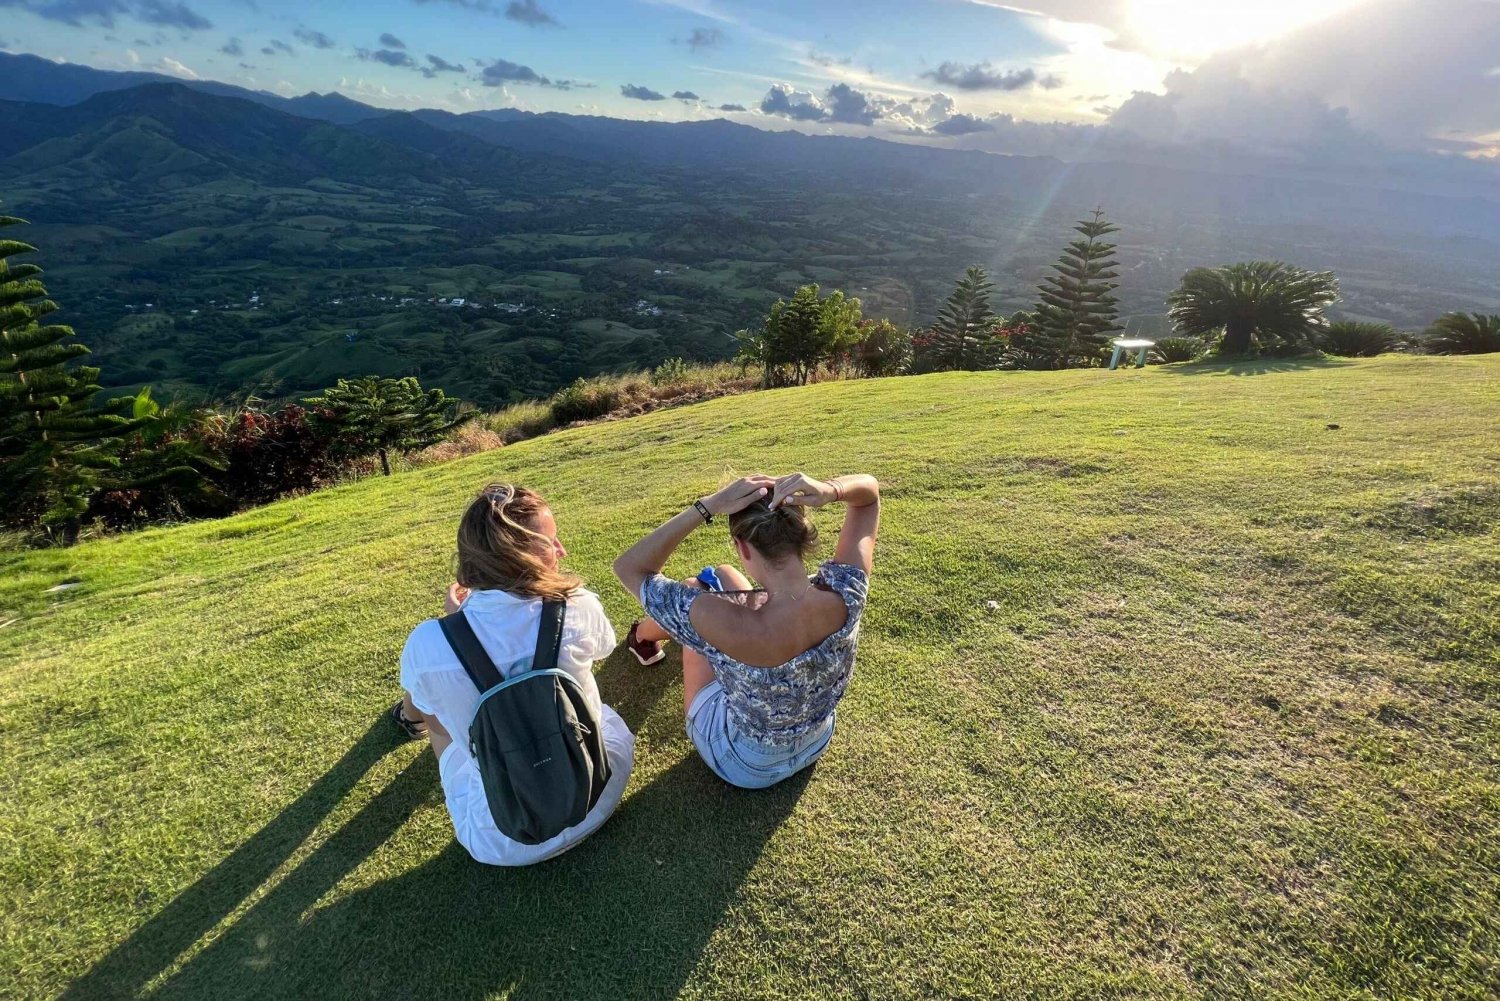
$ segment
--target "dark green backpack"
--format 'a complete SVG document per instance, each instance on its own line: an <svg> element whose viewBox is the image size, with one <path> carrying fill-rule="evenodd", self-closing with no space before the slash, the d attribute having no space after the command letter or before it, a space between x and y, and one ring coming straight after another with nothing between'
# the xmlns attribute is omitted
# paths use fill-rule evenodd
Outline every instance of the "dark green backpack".
<svg viewBox="0 0 1500 1001"><path fill-rule="evenodd" d="M566 602L549 600L544 602L533 663L528 671L505 680L481 645L462 610L438 620L446 638L481 695L469 728L470 749L478 765L489 807L498 830L521 844L537 845L582 822L602 794L610 775L601 722L573 676L557 667Z"/></svg>

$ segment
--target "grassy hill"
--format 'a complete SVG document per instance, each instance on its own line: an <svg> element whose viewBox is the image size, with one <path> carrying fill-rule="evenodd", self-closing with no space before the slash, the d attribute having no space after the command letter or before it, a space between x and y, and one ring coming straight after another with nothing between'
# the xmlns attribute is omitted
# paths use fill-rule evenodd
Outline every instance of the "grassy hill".
<svg viewBox="0 0 1500 1001"><path fill-rule="evenodd" d="M1495 989L1500 889L1497 675L1500 655L1500 356L1024 374L959 374L825 385L728 399L567 432L419 472L347 486L228 519L88 543L73 550L0 554L0 876L0 954L10 996L588 998L1242 997L1485 997ZM396 657L408 629L437 610L458 511L488 478L518 479L552 497L572 562L602 594L622 633L632 608L606 569L623 545L733 470L872 471L885 485L887 511L862 653L831 751L805 779L759 794L725 788L697 760L682 731L675 661L647 670L620 654L600 667L600 689L639 734L637 769L619 814L577 851L530 871L481 869L454 846L430 754L395 741L381 713L396 696ZM686 572L729 551L721 528L696 533L675 569Z"/></svg>

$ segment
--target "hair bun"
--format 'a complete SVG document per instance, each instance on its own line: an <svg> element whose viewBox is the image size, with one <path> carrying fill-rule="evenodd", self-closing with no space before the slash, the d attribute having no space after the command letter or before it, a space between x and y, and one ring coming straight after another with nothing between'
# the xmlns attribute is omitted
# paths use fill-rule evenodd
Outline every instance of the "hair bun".
<svg viewBox="0 0 1500 1001"><path fill-rule="evenodd" d="M794 555L801 559L816 551L818 542L818 533L805 508L791 503L772 508L768 498L759 498L744 509L728 517L731 536L747 543L767 560L778 561Z"/></svg>

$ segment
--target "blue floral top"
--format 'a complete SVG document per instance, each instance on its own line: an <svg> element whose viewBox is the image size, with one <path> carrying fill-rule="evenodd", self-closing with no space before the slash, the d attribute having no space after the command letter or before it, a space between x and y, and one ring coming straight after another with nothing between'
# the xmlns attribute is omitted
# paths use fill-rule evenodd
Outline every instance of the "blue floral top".
<svg viewBox="0 0 1500 1001"><path fill-rule="evenodd" d="M773 669L745 665L707 643L695 630L688 615L693 601L707 592L689 587L658 573L643 584L641 597L646 612L676 641L705 655L724 689L729 718L742 736L769 745L789 744L827 721L846 689L852 673L862 615L868 594L868 575L859 568L830 561L823 563L813 581L840 595L848 608L845 625L814 647Z"/></svg>

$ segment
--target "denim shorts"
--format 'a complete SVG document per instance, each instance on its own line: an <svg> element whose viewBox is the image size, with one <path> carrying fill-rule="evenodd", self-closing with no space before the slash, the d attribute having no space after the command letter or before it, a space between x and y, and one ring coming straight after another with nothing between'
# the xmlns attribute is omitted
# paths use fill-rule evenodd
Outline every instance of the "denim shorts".
<svg viewBox="0 0 1500 1001"><path fill-rule="evenodd" d="M703 760L715 774L728 783L741 788L758 789L774 785L815 762L828 747L834 728L834 717L788 746L767 746L739 735L728 716L726 695L720 683L715 680L699 691L687 713L686 726L687 732Z"/></svg>

